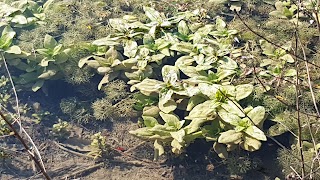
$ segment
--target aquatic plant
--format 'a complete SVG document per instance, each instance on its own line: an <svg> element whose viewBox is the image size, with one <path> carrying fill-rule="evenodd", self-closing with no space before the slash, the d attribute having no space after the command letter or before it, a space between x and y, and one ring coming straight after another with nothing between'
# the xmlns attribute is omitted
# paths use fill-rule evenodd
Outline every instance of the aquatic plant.
<svg viewBox="0 0 320 180"><path fill-rule="evenodd" d="M105 120L110 119L112 120L115 115L116 109L108 99L104 98L96 100L92 103L93 115L97 120Z"/></svg>

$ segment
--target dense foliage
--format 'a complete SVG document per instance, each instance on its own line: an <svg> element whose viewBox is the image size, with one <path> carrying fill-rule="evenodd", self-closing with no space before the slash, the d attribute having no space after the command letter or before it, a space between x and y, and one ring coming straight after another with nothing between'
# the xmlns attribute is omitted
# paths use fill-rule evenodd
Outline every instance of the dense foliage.
<svg viewBox="0 0 320 180"><path fill-rule="evenodd" d="M279 150L279 160L287 175L291 172L290 166L294 166L300 174L301 166L295 156L302 147L306 158L306 170L311 171L319 167L311 160L317 156L320 138L318 128L320 94L319 89L319 56L317 39L319 35L319 17L317 1L309 0L299 4L292 1L231 1L225 0L206 3L186 1L184 4L174 1L165 6L159 2L138 3L118 3L106 1L97 1L93 3L89 1L26 1L22 0L12 2L2 1L0 13L0 48L1 58L13 69L14 81L22 91L29 90L36 92L42 88L45 93L49 81L64 80L77 87L87 97L86 104L73 97L62 99L60 105L62 112L78 122L90 123L92 119L99 120L115 120L140 118L141 127L129 132L140 138L153 141L156 157L165 153L165 147L171 147L171 151L176 154L184 153L186 147L198 139L205 139L213 148L220 158L228 158L228 152L239 151L239 147L249 152L259 150L264 140L290 132L294 140L290 142L291 150ZM0 87L0 103L5 105L10 97L7 86L8 80L1 76ZM108 152L105 140L97 133L93 145L104 150L95 152L95 156L100 157ZM194 4L212 9L202 8L190 11ZM104 95L95 97L96 89L101 90ZM56 125L57 132L67 126L60 123L61 127ZM100 78L98 84L91 84L95 78ZM263 125L267 119L269 125ZM0 134L8 132L3 130Z"/></svg>

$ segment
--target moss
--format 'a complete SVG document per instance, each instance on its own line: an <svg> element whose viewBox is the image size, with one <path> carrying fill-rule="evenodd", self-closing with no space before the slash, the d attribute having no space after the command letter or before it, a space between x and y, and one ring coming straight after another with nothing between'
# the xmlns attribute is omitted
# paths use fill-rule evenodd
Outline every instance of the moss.
<svg viewBox="0 0 320 180"><path fill-rule="evenodd" d="M251 158L247 155L243 155L242 153L238 152L231 152L228 157L224 163L226 164L227 168L231 175L242 175L246 173L250 170L256 169L260 163L260 160L256 158Z"/></svg>
<svg viewBox="0 0 320 180"><path fill-rule="evenodd" d="M110 82L102 88L102 91L106 94L106 98L110 101L114 103L115 102L117 102L129 95L129 92L127 91L128 87L126 83L124 81L120 80L116 80L111 82Z"/></svg>
<svg viewBox="0 0 320 180"><path fill-rule="evenodd" d="M282 149L278 150L278 158L277 160L279 164L282 168L283 175L286 176L292 174L296 174L293 172L293 168L297 173L301 174L301 163L299 159L298 158L300 157L298 148L296 146L292 146L292 148L290 149ZM305 165L305 169L307 173L311 173L311 166L314 172L313 177L315 179L319 179L320 177L320 173L316 171L315 171L319 166L319 162L316 161L319 161L315 157L315 153L309 150L304 150L306 151L303 151Z"/></svg>
<svg viewBox="0 0 320 180"><path fill-rule="evenodd" d="M138 115L138 113L133 107L136 101L135 99L131 98L127 98L125 99L124 99L119 102L114 106L117 110L117 114L120 118L131 119L137 119Z"/></svg>
<svg viewBox="0 0 320 180"><path fill-rule="evenodd" d="M119 111L115 108L114 108L112 104L108 99L102 98L103 99L99 99L92 103L93 115L97 120L105 120L110 119L112 120L115 116L116 111Z"/></svg>
<svg viewBox="0 0 320 180"><path fill-rule="evenodd" d="M72 115L76 110L78 101L75 97L70 97L72 98L62 99L60 103L60 108L63 113L68 115Z"/></svg>

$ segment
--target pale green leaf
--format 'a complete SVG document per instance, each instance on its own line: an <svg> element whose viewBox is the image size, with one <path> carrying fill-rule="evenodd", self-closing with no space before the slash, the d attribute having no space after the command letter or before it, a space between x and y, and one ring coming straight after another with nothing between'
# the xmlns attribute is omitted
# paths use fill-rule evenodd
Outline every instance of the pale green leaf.
<svg viewBox="0 0 320 180"><path fill-rule="evenodd" d="M54 49L56 45L57 46L58 45L57 41L51 36L47 34L45 35L44 44L44 48L49 49Z"/></svg>
<svg viewBox="0 0 320 180"><path fill-rule="evenodd" d="M217 142L215 142L213 146L214 151L215 151L220 158L224 159L228 158L228 153L225 145L221 144Z"/></svg>
<svg viewBox="0 0 320 180"><path fill-rule="evenodd" d="M175 101L174 100L170 100L164 103L165 102L160 100L159 103L159 109L165 113L169 113L173 111L177 108L177 105Z"/></svg>
<svg viewBox="0 0 320 180"><path fill-rule="evenodd" d="M257 106L246 115L253 121L255 125L261 128L262 128L263 124L264 121L266 117L265 116L265 108L261 106Z"/></svg>
<svg viewBox="0 0 320 180"><path fill-rule="evenodd" d="M35 92L39 90L43 85L44 84L44 80L40 80L36 81L36 82L32 87L32 91Z"/></svg>
<svg viewBox="0 0 320 180"><path fill-rule="evenodd" d="M252 93L254 88L253 85L249 84L240 84L242 85L237 85L236 88L236 100L238 101L247 97Z"/></svg>
<svg viewBox="0 0 320 180"><path fill-rule="evenodd" d="M244 132L250 136L258 140L266 141L267 139L263 131L261 131L258 127L254 126L251 126L247 128L247 130L246 128Z"/></svg>
<svg viewBox="0 0 320 180"><path fill-rule="evenodd" d="M158 124L159 124L157 120L153 117L149 116L142 116L142 117L144 121L144 125L147 127L153 127Z"/></svg>
<svg viewBox="0 0 320 180"><path fill-rule="evenodd" d="M157 160L158 158L158 156L160 156L164 154L164 148L162 144L162 143L157 140L154 141L154 146L155 152L154 159Z"/></svg>
<svg viewBox="0 0 320 180"><path fill-rule="evenodd" d="M127 40L125 43L124 50L124 55L128 57L129 58L135 57L136 54L138 50L138 45L136 41L131 40Z"/></svg>
<svg viewBox="0 0 320 180"><path fill-rule="evenodd" d="M171 136L180 143L183 143L184 142L184 138L186 134L184 129L182 129L176 132L170 132Z"/></svg>
<svg viewBox="0 0 320 180"><path fill-rule="evenodd" d="M218 139L218 141L219 143L228 144L230 143L237 144L239 143L242 137L243 136L241 132L237 132L234 130L229 130L225 132L223 132L221 133Z"/></svg>
<svg viewBox="0 0 320 180"><path fill-rule="evenodd" d="M244 136L244 141L240 143L240 145L243 149L251 152L254 151L259 150L262 144L259 140L252 138L248 136Z"/></svg>

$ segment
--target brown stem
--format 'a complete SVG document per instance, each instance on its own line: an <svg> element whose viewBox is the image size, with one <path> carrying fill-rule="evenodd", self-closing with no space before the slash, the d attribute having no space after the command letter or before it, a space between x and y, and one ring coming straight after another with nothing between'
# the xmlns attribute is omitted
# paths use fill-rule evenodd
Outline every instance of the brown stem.
<svg viewBox="0 0 320 180"><path fill-rule="evenodd" d="M43 166L41 166L40 162L38 160L33 154L30 150L31 150L28 146L24 140L20 135L18 132L9 121L0 110L0 115L3 120L5 121L8 126L10 130L14 132L14 135L20 142L24 147L25 149L28 153L31 158L35 163L40 170L41 172L47 180L51 180L50 176L48 175Z"/></svg>

